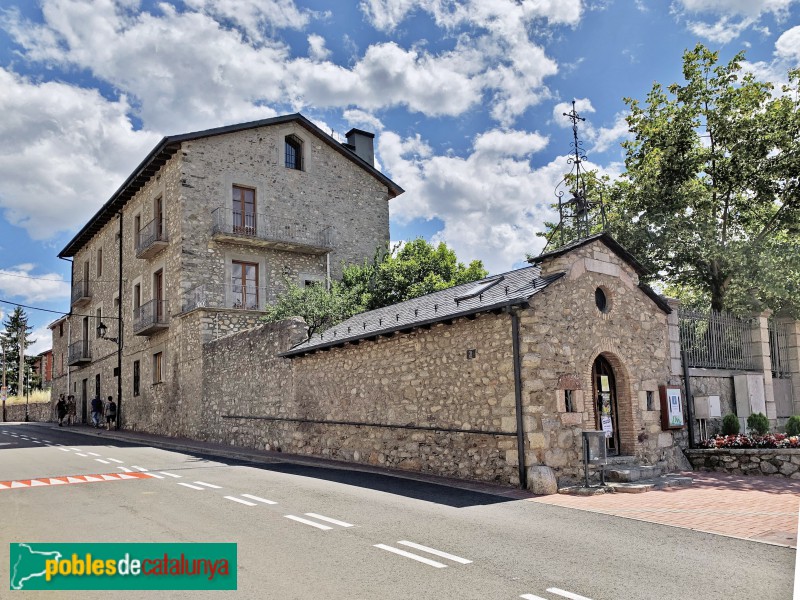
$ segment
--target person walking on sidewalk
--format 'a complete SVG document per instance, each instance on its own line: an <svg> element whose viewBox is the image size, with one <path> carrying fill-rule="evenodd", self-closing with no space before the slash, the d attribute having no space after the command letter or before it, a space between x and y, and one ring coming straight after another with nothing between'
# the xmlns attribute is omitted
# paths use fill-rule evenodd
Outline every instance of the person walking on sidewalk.
<svg viewBox="0 0 800 600"><path fill-rule="evenodd" d="M63 426L63 421L67 413L67 404L64 397L64 394L61 394L57 403L56 408L59 426Z"/></svg>
<svg viewBox="0 0 800 600"><path fill-rule="evenodd" d="M75 400L74 395L69 395L67 398L67 425L73 425L76 421L76 404Z"/></svg>
<svg viewBox="0 0 800 600"><path fill-rule="evenodd" d="M91 402L91 414L93 426L96 428L99 428L101 424L101 420L103 413L103 403L99 396L95 396Z"/></svg>
<svg viewBox="0 0 800 600"><path fill-rule="evenodd" d="M112 422L116 425L117 413L117 406L113 399L113 397L109 395L105 411L107 424L107 430L111 430Z"/></svg>

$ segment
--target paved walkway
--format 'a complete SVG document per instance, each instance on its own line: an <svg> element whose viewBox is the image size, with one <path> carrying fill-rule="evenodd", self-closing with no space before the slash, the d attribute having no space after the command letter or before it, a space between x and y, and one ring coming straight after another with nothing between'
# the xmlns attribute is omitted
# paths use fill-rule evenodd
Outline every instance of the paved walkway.
<svg viewBox="0 0 800 600"><path fill-rule="evenodd" d="M358 470L441 484L518 499L611 515L738 538L796 548L798 535L798 513L800 509L800 481L774 477L746 477L715 473L685 473L694 479L693 486L665 489L636 494L617 493L592 496L571 496L567 495L535 496L526 491L476 482L471 482L311 457L269 452L186 439L166 437L137 432L96 430L90 427L75 426L82 433L170 449L259 462L296 462L323 467Z"/></svg>

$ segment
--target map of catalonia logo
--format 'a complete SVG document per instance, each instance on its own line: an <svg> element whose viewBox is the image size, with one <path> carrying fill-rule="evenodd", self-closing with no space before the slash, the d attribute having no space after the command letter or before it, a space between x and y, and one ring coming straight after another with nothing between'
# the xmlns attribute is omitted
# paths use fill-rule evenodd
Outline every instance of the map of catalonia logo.
<svg viewBox="0 0 800 600"><path fill-rule="evenodd" d="M10 590L237 590L237 545L232 543L71 543L11 543L10 548Z"/></svg>

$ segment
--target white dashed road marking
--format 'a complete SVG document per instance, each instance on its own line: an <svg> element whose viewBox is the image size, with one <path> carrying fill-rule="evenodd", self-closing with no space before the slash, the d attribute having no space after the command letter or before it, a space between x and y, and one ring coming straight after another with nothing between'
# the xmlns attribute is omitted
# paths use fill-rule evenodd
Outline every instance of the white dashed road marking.
<svg viewBox="0 0 800 600"><path fill-rule="evenodd" d="M277 504L277 502L252 495L248 494L241 494L243 497L260 502L267 504L273 505Z"/></svg>
<svg viewBox="0 0 800 600"><path fill-rule="evenodd" d="M71 451L68 449L63 447L60 447L57 449L67 452Z"/></svg>
<svg viewBox="0 0 800 600"><path fill-rule="evenodd" d="M299 517L292 515L283 515L287 518L322 530L330 530L333 528L328 526L324 525Z"/></svg>
<svg viewBox="0 0 800 600"><path fill-rule="evenodd" d="M377 544L373 546L376 547L414 560L415 560L436 568L446 568L447 565L428 559L406 551L382 544Z"/></svg>
<svg viewBox="0 0 800 600"><path fill-rule="evenodd" d="M327 517L314 513L305 513L305 515L313 518L331 523L346 528L353 527L354 525L338 520Z"/></svg>
<svg viewBox="0 0 800 600"><path fill-rule="evenodd" d="M190 484L181 482L178 482L178 485L180 485L196 490L203 490L206 488L204 488Z"/></svg>
<svg viewBox="0 0 800 600"><path fill-rule="evenodd" d="M175 478L180 478L183 476L167 472L162 472L158 472L164 475Z"/></svg>
<svg viewBox="0 0 800 600"><path fill-rule="evenodd" d="M570 600L591 600L590 598L567 591L557 588L549 588L546 590L550 593L555 594L561 596Z"/></svg>
<svg viewBox="0 0 800 600"><path fill-rule="evenodd" d="M160 479L164 479L164 477L160 475L153 473L149 473L150 476L154 478Z"/></svg>
<svg viewBox="0 0 800 600"><path fill-rule="evenodd" d="M135 465L131 465L132 468L143 472L147 472L148 470L148 469Z"/></svg>
<svg viewBox="0 0 800 600"><path fill-rule="evenodd" d="M111 464L107 461L99 458L97 458L95 460L103 464Z"/></svg>
<svg viewBox="0 0 800 600"><path fill-rule="evenodd" d="M412 542L403 540L396 543L406 546L453 561L462 564L468 564L473 561L466 559L447 553Z"/></svg>
<svg viewBox="0 0 800 600"><path fill-rule="evenodd" d="M125 462L114 458L106 457L107 459L108 460L117 463L122 464Z"/></svg>
<svg viewBox="0 0 800 600"><path fill-rule="evenodd" d="M194 484L201 486L203 486L214 489L222 489L222 486L220 486L200 481L195 481Z"/></svg>
<svg viewBox="0 0 800 600"><path fill-rule="evenodd" d="M87 454L95 457L99 457L101 455L93 452L87 452Z"/></svg>
<svg viewBox="0 0 800 600"><path fill-rule="evenodd" d="M133 472L132 470L126 467L118 467L116 468L120 469L126 473L130 473Z"/></svg>
<svg viewBox="0 0 800 600"><path fill-rule="evenodd" d="M228 499L235 502L243 504L249 506L257 506L257 504L255 503L240 499L233 496L224 496L224 498Z"/></svg>
<svg viewBox="0 0 800 600"><path fill-rule="evenodd" d="M543 598L542 597L531 594L524 594L519 597L525 600L547 600Z"/></svg>

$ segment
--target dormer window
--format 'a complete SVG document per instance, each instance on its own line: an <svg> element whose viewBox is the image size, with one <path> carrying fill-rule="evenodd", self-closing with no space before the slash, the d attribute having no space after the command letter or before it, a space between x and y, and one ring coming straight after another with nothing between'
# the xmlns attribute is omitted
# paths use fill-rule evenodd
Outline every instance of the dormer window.
<svg viewBox="0 0 800 600"><path fill-rule="evenodd" d="M285 137L285 164L286 168L298 170L303 170L303 143L296 135L289 135Z"/></svg>

